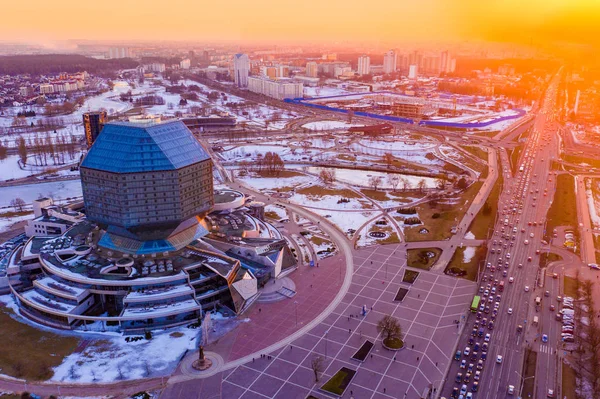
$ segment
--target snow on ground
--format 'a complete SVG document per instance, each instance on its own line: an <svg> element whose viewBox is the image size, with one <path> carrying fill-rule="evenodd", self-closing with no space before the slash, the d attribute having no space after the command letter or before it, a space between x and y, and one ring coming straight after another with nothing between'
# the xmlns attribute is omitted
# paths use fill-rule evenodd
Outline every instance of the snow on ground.
<svg viewBox="0 0 600 399"><path fill-rule="evenodd" d="M0 217L0 233L4 232L9 230L9 229L12 225L21 221L28 220L33 218L33 213L30 214L21 216L17 216L5 218L6 217Z"/></svg>
<svg viewBox="0 0 600 399"><path fill-rule="evenodd" d="M276 214L279 219L278 220L284 219L288 219L287 211L284 209L280 207L275 205L270 204L265 206L265 213L267 213L271 212Z"/></svg>
<svg viewBox="0 0 600 399"><path fill-rule="evenodd" d="M409 151L417 151L419 152L435 148L436 144L419 142L403 141L385 141L375 140L363 139L359 141L360 145L365 147L384 150L393 152L398 151L404 152Z"/></svg>
<svg viewBox="0 0 600 399"><path fill-rule="evenodd" d="M463 254L463 263L467 263L471 261L475 255L476 251L476 247L465 247Z"/></svg>
<svg viewBox="0 0 600 399"><path fill-rule="evenodd" d="M356 231L365 223L377 213L372 211L358 212L348 212L327 210L315 209L311 209L310 211L325 217L332 223L338 227L342 232L347 233L349 229Z"/></svg>
<svg viewBox="0 0 600 399"><path fill-rule="evenodd" d="M476 239L473 233L469 231L469 232L466 233L464 237L466 239Z"/></svg>
<svg viewBox="0 0 600 399"><path fill-rule="evenodd" d="M134 342L126 342L124 337L108 337L104 340L96 341L85 347L83 351L71 354L64 359L62 364L54 368L53 381L61 381L85 383L102 382L110 382L122 379L129 380L170 374L175 368L186 350L193 350L197 348L196 340L199 330L182 327L177 329L171 329L161 332L154 332L151 340L144 339ZM122 378L119 373L121 369Z"/></svg>
<svg viewBox="0 0 600 399"><path fill-rule="evenodd" d="M359 210L364 208L365 200L361 198L346 198L341 195L315 195L295 193L288 199L292 202L305 207L312 208L318 208L326 210ZM329 189L345 189L342 187L328 186ZM349 202L341 202L344 197Z"/></svg>
<svg viewBox="0 0 600 399"><path fill-rule="evenodd" d="M289 142L289 145L294 146L302 147L303 143L310 143L310 148L331 148L336 146L335 140L321 137L317 137L315 138L311 138L300 141Z"/></svg>
<svg viewBox="0 0 600 399"><path fill-rule="evenodd" d="M381 157L388 152L392 153L396 157L402 160L423 165L442 165L443 161L436 157L430 159L425 156L429 153L427 151L419 148L408 148L405 150L390 150L383 148L366 147L358 143L351 143L349 147L351 150L357 153Z"/></svg>
<svg viewBox="0 0 600 399"><path fill-rule="evenodd" d="M261 177L241 176L243 177L238 176L238 179L243 181L247 184L259 190L275 190L287 187L295 188L301 185L310 183L315 181L315 177L311 176L276 177L269 177L265 178Z"/></svg>
<svg viewBox="0 0 600 399"><path fill-rule="evenodd" d="M411 187L415 188L420 180L424 180L427 188L432 188L436 187L435 179L429 177L425 177L401 174L388 173L373 171L368 171L351 169L337 168L331 168L309 167L306 171L318 175L322 169L335 170L335 177L337 181L363 187L370 187L369 179L373 177L381 177L381 183L378 187L385 189L393 189L392 185L388 181L388 176L395 175L405 178L409 181Z"/></svg>
<svg viewBox="0 0 600 399"><path fill-rule="evenodd" d="M12 199L21 198L28 204L41 196L45 196L53 198L55 202L69 198L82 197L82 192L81 183L78 178L77 180L70 180L54 182L12 186L6 187L0 187L0 208L9 206Z"/></svg>
<svg viewBox="0 0 600 399"><path fill-rule="evenodd" d="M326 130L339 129L348 128L354 126L365 126L362 124L353 124L348 122L340 121L317 121L315 122L310 122L303 125L300 127L304 128L317 131Z"/></svg>
<svg viewBox="0 0 600 399"><path fill-rule="evenodd" d="M324 86L326 87L304 87L304 96L307 97L334 96L332 95L349 94L345 90L334 87L330 87Z"/></svg>
<svg viewBox="0 0 600 399"><path fill-rule="evenodd" d="M289 147L270 145L246 145L244 146L236 147L227 151L220 152L221 157L226 161L243 160L250 158L256 158L259 153L263 155L268 152L276 153L282 157L290 152Z"/></svg>
<svg viewBox="0 0 600 399"><path fill-rule="evenodd" d="M18 155L8 155L5 159L0 161L0 180L4 180L15 179L23 178L35 173L30 170L20 168L18 163L19 157Z"/></svg>

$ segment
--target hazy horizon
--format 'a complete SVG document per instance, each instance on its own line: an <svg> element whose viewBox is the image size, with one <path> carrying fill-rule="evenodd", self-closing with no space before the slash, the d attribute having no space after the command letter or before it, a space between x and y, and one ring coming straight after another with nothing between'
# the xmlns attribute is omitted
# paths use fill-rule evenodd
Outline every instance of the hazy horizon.
<svg viewBox="0 0 600 399"><path fill-rule="evenodd" d="M98 4L71 0L61 0L54 2L31 0L28 4L28 13L24 15L22 5L13 3L3 5L3 23L0 27L0 41L7 42L38 44L48 47L63 46L71 41L197 41L246 44L259 43L321 44L326 43L390 43L412 41L458 41L465 40L537 45L543 46L559 42L598 45L600 27L600 3L593 0L531 0L524 4L516 0L492 1L461 0L449 1L442 0L398 1L375 0L368 2L333 0L326 2L307 0L301 3L285 4L267 0L258 0L252 3L240 0L230 0L225 7L215 3L200 4L177 0L167 3L149 0L142 5L136 3L110 0Z"/></svg>

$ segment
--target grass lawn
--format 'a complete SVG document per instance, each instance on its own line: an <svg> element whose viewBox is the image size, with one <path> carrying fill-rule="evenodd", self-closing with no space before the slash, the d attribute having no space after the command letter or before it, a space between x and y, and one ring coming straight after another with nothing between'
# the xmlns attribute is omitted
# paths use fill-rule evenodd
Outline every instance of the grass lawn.
<svg viewBox="0 0 600 399"><path fill-rule="evenodd" d="M338 159L348 161L356 161L356 156L347 154L338 154L337 157Z"/></svg>
<svg viewBox="0 0 600 399"><path fill-rule="evenodd" d="M467 275L461 276L472 281L476 281L478 270L479 265L482 260L485 260L487 252L487 246L481 246L476 249L475 254L468 263L463 263L464 257L464 252L466 247L461 248L457 248L453 256L446 269L446 270L453 269L460 269L466 271Z"/></svg>
<svg viewBox="0 0 600 399"><path fill-rule="evenodd" d="M410 227L405 227L404 231L407 242L418 241L436 241L448 239L452 236L451 229L458 224L468 207L464 206L462 210L459 209L459 205L455 205L449 209L442 205L432 207L430 203L425 203L417 206L417 212L419 217L423 224ZM458 204L465 204L468 200L469 205L482 186L483 182L477 181L470 186L458 199ZM424 227L429 231L424 234L418 233ZM435 213L441 214L439 218L432 218Z"/></svg>
<svg viewBox="0 0 600 399"><path fill-rule="evenodd" d="M557 188L550 208L547 215L547 222L545 240L549 242L552 235L553 229L560 226L569 226L574 228L574 234L578 236L577 221L577 217L576 200L574 186L574 179L571 175L565 174L557 175Z"/></svg>
<svg viewBox="0 0 600 399"><path fill-rule="evenodd" d="M326 382L321 388L323 390L340 396L342 395L356 373L356 371L343 366L339 371Z"/></svg>
<svg viewBox="0 0 600 399"><path fill-rule="evenodd" d="M426 248L422 249L407 249L407 265L410 267L428 270L433 266L438 259L442 252L442 250L438 248ZM435 254L435 256L431 258L427 258L419 256L421 253L425 253L427 252L431 252ZM426 263L422 261L426 259Z"/></svg>
<svg viewBox="0 0 600 399"><path fill-rule="evenodd" d="M542 267L546 267L549 263L556 261L562 260L563 259L560 255L550 252L551 253L546 252L542 252L540 255L539 267L544 268Z"/></svg>
<svg viewBox="0 0 600 399"><path fill-rule="evenodd" d="M562 371L561 397L576 398L576 391L575 393L576 385L576 381L575 372L572 367L568 365L563 363Z"/></svg>
<svg viewBox="0 0 600 399"><path fill-rule="evenodd" d="M486 162L488 161L488 152L483 149L479 147L473 146L462 146L461 148L467 152L481 159Z"/></svg>
<svg viewBox="0 0 600 399"><path fill-rule="evenodd" d="M323 244L326 243L331 243L331 241L325 239L314 235L312 235L309 240L313 243L318 246Z"/></svg>
<svg viewBox="0 0 600 399"><path fill-rule="evenodd" d="M406 283L413 284L416 280L420 273L420 272L409 270L405 270L404 275L402 281Z"/></svg>
<svg viewBox="0 0 600 399"><path fill-rule="evenodd" d="M562 158L565 161L576 164L586 164L592 167L599 168L600 168L600 161L599 159L591 158L586 157L577 155L563 155Z"/></svg>
<svg viewBox="0 0 600 399"><path fill-rule="evenodd" d="M15 320L11 317L12 311L6 308L0 308L0 335L7 344L0 346L0 372L11 376L33 380L46 380L52 377L53 373L52 368L61 364L64 358L75 350L79 343L77 338L64 336L40 330Z"/></svg>
<svg viewBox="0 0 600 399"><path fill-rule="evenodd" d="M488 239L488 233L493 226L498 209L498 203L503 184L503 174L498 172L498 177L495 184L490 193L486 201L478 213L473 220L468 230L471 231L477 239Z"/></svg>
<svg viewBox="0 0 600 399"><path fill-rule="evenodd" d="M565 276L564 279L564 295L566 296L570 296L574 298L578 298L577 289L577 285L576 278L567 276Z"/></svg>
<svg viewBox="0 0 600 399"><path fill-rule="evenodd" d="M347 198L361 198L359 194L349 189L344 188L338 189L332 189L318 185L314 185L302 188L296 191L299 194L311 196L317 196L336 195L341 196Z"/></svg>
<svg viewBox="0 0 600 399"><path fill-rule="evenodd" d="M370 237L373 239L379 244L396 244L400 242L398 235L390 224L386 225L382 225L372 224L368 232L364 233L367 234L374 231L387 233L388 235L386 238L378 239L374 237Z"/></svg>

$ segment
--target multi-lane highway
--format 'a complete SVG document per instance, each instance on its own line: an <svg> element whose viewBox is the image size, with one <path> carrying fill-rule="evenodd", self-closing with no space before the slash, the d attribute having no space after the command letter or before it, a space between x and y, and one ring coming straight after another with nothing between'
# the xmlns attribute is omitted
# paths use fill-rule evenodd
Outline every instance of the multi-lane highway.
<svg viewBox="0 0 600 399"><path fill-rule="evenodd" d="M554 194L555 176L550 173L551 159L557 155L557 138L548 125L554 118L554 111L559 74L549 85L542 104L538 110L533 127L521 156L517 173L511 177L508 164L504 163L504 187L499 202L499 212L493 235L488 244L489 251L485 268L480 279L481 308L471 314L458 345L461 355L450 368L441 396L459 396L464 387L470 393L477 386L473 396L489 399L519 395L522 384L522 374L525 349L529 348L538 353L536 371L535 398L545 397L551 388L556 394L557 384L557 356L556 349L559 343L560 324L554 320L554 312L550 313L550 306L559 292L558 281L549 276L544 276L538 267L544 234L545 218ZM483 354L483 343L489 338L485 335L490 333L486 357L480 370L476 370ZM543 334L548 335L548 342L540 342ZM536 306L535 297L541 298L541 306ZM469 356L463 355L468 346ZM467 378L472 363L473 369Z"/></svg>

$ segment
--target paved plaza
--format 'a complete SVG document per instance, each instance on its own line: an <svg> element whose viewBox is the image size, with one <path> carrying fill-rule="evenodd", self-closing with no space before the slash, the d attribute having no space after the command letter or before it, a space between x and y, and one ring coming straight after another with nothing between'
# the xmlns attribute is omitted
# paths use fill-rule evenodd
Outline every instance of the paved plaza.
<svg viewBox="0 0 600 399"><path fill-rule="evenodd" d="M432 385L438 387L452 358L459 333L456 323L468 310L475 288L475 283L423 270L413 285L402 282L406 262L403 244L356 251L354 257L355 270L349 290L333 312L320 323L285 347L269 353L260 354L251 362L224 371L206 380L189 380L170 386L160 398L182 398L183 392L189 394L202 386L203 397L218 396L219 379L222 398L305 398L311 394L318 398L330 397L318 388L343 366L358 371L343 396L347 398L417 398ZM404 331L405 349L395 352L383 349L376 327L377 322L388 313L399 319ZM366 339L376 343L363 363L350 359ZM315 384L311 361L316 355L325 358L325 369L319 383ZM402 302L393 302L399 287L409 288L409 292ZM282 317L294 317L293 299L288 302L288 311L282 310ZM363 305L368 311L365 317L360 314Z"/></svg>

